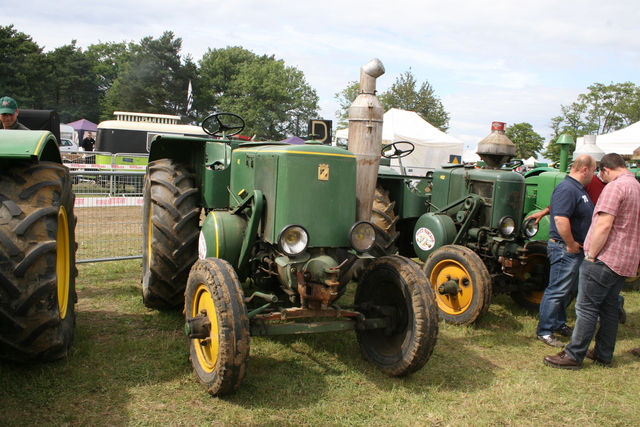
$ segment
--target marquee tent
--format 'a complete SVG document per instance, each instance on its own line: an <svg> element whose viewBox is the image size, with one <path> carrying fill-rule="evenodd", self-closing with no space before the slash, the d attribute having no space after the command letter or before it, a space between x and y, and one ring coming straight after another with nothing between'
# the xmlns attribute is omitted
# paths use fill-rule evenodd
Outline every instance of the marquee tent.
<svg viewBox="0 0 640 427"><path fill-rule="evenodd" d="M78 136L78 142L81 142L84 138L84 132L93 132L95 138L97 130L97 124L85 119L81 119L67 124L68 126L72 126L75 129Z"/></svg>
<svg viewBox="0 0 640 427"><path fill-rule="evenodd" d="M640 122L637 122L623 129L606 134L596 136L596 145L606 153L610 153L614 152L623 155L632 155L634 150L640 147Z"/></svg>
<svg viewBox="0 0 640 427"><path fill-rule="evenodd" d="M414 152L409 156L402 158L402 163L408 175L424 175L428 170L432 170L444 163L449 163L451 155L462 156L464 146L463 142L441 131L423 119L415 112L396 109L391 109L384 114L382 136L383 144L400 141L410 141L416 146ZM348 128L336 131L336 138L348 138ZM393 159L392 166L398 166L398 161Z"/></svg>

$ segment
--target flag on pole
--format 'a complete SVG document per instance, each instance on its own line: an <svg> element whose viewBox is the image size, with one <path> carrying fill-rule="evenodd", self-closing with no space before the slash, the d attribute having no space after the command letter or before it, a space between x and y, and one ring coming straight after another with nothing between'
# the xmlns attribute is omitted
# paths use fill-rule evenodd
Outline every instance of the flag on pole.
<svg viewBox="0 0 640 427"><path fill-rule="evenodd" d="M189 80L188 88L187 101L186 114L188 115L191 109L193 102L193 96L191 80Z"/></svg>

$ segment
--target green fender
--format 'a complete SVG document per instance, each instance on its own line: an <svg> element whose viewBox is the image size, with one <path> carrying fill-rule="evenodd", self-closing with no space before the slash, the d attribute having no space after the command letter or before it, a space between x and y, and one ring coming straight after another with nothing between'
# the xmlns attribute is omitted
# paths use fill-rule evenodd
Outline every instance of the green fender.
<svg viewBox="0 0 640 427"><path fill-rule="evenodd" d="M49 131L4 130L0 130L0 164L5 165L18 161L49 161L59 163L63 163L55 136Z"/></svg>
<svg viewBox="0 0 640 427"><path fill-rule="evenodd" d="M414 230L413 247L419 259L424 262L434 251L443 246L453 244L456 238L458 231L451 217L442 213L428 213L421 216L417 221Z"/></svg>
<svg viewBox="0 0 640 427"><path fill-rule="evenodd" d="M213 211L209 213L204 221L201 229L199 247L199 257L202 259L209 257L213 257L223 259L228 262L237 269L241 249L244 238L247 222L243 217L226 211Z"/></svg>

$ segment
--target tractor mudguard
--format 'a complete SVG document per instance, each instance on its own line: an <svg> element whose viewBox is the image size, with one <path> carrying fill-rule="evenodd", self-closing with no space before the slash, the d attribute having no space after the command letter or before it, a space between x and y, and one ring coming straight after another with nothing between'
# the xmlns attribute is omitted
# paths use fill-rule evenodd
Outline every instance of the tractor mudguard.
<svg viewBox="0 0 640 427"><path fill-rule="evenodd" d="M452 219L448 215L441 213L428 213L421 216L415 224L414 231L413 247L419 259L424 262L434 251L443 246L452 244L454 241L458 232Z"/></svg>
<svg viewBox="0 0 640 427"><path fill-rule="evenodd" d="M17 161L49 161L57 163L62 163L61 156L55 136L50 131L3 130L0 134L0 165L5 165Z"/></svg>
<svg viewBox="0 0 640 427"><path fill-rule="evenodd" d="M202 225L199 240L199 256L201 259L213 257L223 259L231 264L235 268L237 268L243 241L247 225L246 219L242 216L233 214L227 211L212 211L207 216Z"/></svg>

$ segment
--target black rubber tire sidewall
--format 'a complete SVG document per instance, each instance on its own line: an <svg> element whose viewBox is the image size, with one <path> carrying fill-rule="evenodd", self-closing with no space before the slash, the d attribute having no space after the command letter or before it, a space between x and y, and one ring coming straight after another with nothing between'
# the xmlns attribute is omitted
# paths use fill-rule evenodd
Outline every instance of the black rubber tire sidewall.
<svg viewBox="0 0 640 427"><path fill-rule="evenodd" d="M0 192L2 199L0 229L0 358L20 362L46 362L60 359L68 354L74 340L76 294L75 289L75 279L77 272L75 265L75 254L77 247L75 239L74 195L72 189L72 180L67 168L57 163L44 162L13 164L0 174ZM67 308L65 316L61 318L58 297L57 249L58 245L58 216L63 206L67 216L68 269Z"/></svg>
<svg viewBox="0 0 640 427"><path fill-rule="evenodd" d="M196 376L200 382L211 395L218 396L228 394L239 388L245 377L248 365L250 348L250 329L246 306L244 302L244 295L236 273L228 262L215 258L207 258L196 262L192 268L187 282L185 302L185 315L189 318L194 302L194 294L200 284L206 284L213 300L219 327L218 333L219 349L216 365L212 372L208 372L200 365L195 346L200 346L200 341L195 339L189 339L190 357Z"/></svg>
<svg viewBox="0 0 640 427"><path fill-rule="evenodd" d="M394 333L388 335L384 329L364 330L357 330L357 337L364 357L388 375L395 376L403 376L415 372L423 367L429 359L436 345L438 329L437 307L428 281L416 263L406 258L395 255L380 258L374 261L365 272L357 288L355 299L356 306L366 302L372 302L377 305L386 306L391 305L404 312L402 327ZM368 317L377 315L376 311L368 312L363 313Z"/></svg>
<svg viewBox="0 0 640 427"><path fill-rule="evenodd" d="M142 286L144 305L150 308L167 309L182 306L184 302L184 292L189 271L198 256L199 217L200 213L198 206L198 193L195 187L195 175L183 164L167 159L162 159L148 164L143 193L143 222L142 226L143 242L143 275Z"/></svg>

